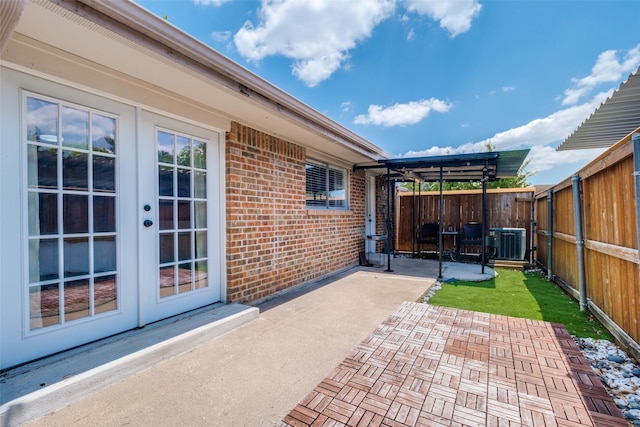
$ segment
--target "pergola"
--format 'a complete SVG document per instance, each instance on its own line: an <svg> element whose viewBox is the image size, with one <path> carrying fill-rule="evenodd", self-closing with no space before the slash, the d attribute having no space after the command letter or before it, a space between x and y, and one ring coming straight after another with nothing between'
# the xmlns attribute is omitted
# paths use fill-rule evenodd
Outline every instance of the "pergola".
<svg viewBox="0 0 640 427"><path fill-rule="evenodd" d="M439 278L442 278L443 221L442 215L443 205L443 182L463 182L480 181L482 185L482 241L481 268L483 274L486 265L485 252L486 248L485 233L487 217L486 206L486 197L487 183L499 179L516 177L519 170L529 152L529 149L508 151L472 153L438 156L406 158L384 159L373 165L355 165L353 170L379 170L381 175L386 172L387 182L387 193L386 210L387 222L391 217L391 206L392 182L439 182L440 192L438 221L439 229L438 249L439 257ZM391 272L391 251L387 250L387 271Z"/></svg>

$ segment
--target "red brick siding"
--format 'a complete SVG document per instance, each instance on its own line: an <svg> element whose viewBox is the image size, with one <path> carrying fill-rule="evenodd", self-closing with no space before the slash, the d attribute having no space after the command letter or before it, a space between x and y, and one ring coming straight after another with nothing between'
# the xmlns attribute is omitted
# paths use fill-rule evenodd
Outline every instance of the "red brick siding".
<svg viewBox="0 0 640 427"><path fill-rule="evenodd" d="M365 184L364 173L347 171L350 175L350 211L306 210L305 171L306 152L305 148L263 133L234 122L226 138L227 296L228 302L247 302L262 298L276 292L357 263L359 250L363 250Z"/></svg>

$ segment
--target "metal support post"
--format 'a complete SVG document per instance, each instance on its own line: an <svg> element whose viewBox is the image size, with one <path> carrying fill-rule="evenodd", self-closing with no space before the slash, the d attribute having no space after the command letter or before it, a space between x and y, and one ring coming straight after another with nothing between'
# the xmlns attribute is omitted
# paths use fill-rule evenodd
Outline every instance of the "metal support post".
<svg viewBox="0 0 640 427"><path fill-rule="evenodd" d="M548 243L547 266L547 280L553 280L552 269L552 251L553 229L553 189L549 189L547 193L548 213L548 220L547 233Z"/></svg>
<svg viewBox="0 0 640 427"><path fill-rule="evenodd" d="M483 168L482 187L482 230L481 234L482 238L481 247L482 252L481 257L481 264L482 262L481 273L483 274L485 273L486 255L486 239L487 217L486 207L487 189L487 182L488 178L487 174L488 168L487 162L485 160L485 167Z"/></svg>
<svg viewBox="0 0 640 427"><path fill-rule="evenodd" d="M439 224L439 238L438 242L439 264L439 274L438 278L442 280L442 259L443 237L442 233L443 229L442 217L443 215L443 168L444 167L440 166L439 175L439 185L440 189L439 200L439 216L438 220Z"/></svg>
<svg viewBox="0 0 640 427"><path fill-rule="evenodd" d="M392 199L391 192L392 188L391 185L390 170L391 169L387 168L387 216L385 225L387 236L387 272L394 272L391 268L391 247L393 240L391 212L391 207Z"/></svg>
<svg viewBox="0 0 640 427"><path fill-rule="evenodd" d="M584 239L583 232L582 209L580 185L581 177L578 175L572 175L572 182L574 215L574 216L577 258L578 268L579 299L580 311L587 311L587 305L586 284L584 258Z"/></svg>

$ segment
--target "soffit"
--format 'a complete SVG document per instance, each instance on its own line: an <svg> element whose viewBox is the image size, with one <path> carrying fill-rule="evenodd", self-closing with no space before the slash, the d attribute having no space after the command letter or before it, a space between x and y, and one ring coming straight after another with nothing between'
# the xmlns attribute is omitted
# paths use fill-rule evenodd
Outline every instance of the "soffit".
<svg viewBox="0 0 640 427"><path fill-rule="evenodd" d="M640 67L635 73L630 75L627 81L622 83L612 96L605 101L570 135L561 143L557 150L570 150L594 148L606 148L611 146L622 139L640 126Z"/></svg>

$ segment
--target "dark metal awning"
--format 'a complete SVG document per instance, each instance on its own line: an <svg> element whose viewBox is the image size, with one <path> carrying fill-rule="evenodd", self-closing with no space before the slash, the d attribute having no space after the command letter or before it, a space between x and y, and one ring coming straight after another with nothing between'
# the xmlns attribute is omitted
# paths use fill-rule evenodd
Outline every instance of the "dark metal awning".
<svg viewBox="0 0 640 427"><path fill-rule="evenodd" d="M376 170L387 175L387 203L386 212L387 235L391 234L392 230L389 226L391 220L392 190L392 180L399 181L440 182L440 197L438 221L439 235L438 251L439 255L439 278L442 278L442 240L443 226L442 221L443 199L443 182L482 181L482 224L486 224L482 230L482 274L485 267L485 233L487 221L486 202L486 196L487 182L502 178L515 178L529 152L529 149L509 151L473 153L439 156L389 159L381 160L375 165L355 165L353 170ZM387 271L391 272L391 250L387 249Z"/></svg>
<svg viewBox="0 0 640 427"><path fill-rule="evenodd" d="M353 170L368 169L377 169L381 172L393 171L393 178L411 181L421 181L432 182L440 180L440 172L442 167L442 180L449 182L481 181L485 176L491 181L502 178L515 178L529 151L528 149L509 151L472 153L438 156L388 159L381 160L375 165L355 165Z"/></svg>
<svg viewBox="0 0 640 427"><path fill-rule="evenodd" d="M607 148L621 140L640 126L640 67L635 73L629 76L628 80L620 85L619 89L614 92L612 96L604 102L570 135L561 143L557 150L571 150L595 148Z"/></svg>

